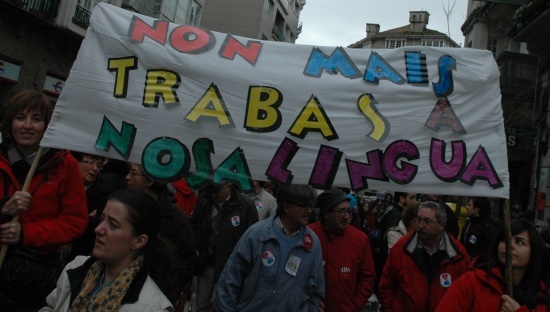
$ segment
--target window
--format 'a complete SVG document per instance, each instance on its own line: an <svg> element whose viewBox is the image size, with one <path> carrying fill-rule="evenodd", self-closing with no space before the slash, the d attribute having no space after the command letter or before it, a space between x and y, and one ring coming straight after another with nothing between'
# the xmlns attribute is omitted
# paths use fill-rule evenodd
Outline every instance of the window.
<svg viewBox="0 0 550 312"><path fill-rule="evenodd" d="M268 0L266 5L267 7L266 6L266 11L268 14L268 16L272 16L273 14L274 7L275 5L273 0Z"/></svg>
<svg viewBox="0 0 550 312"><path fill-rule="evenodd" d="M406 46L406 40L386 40L385 43L385 49L391 49L398 48Z"/></svg>
<svg viewBox="0 0 550 312"><path fill-rule="evenodd" d="M494 57L496 57L497 49L497 40L495 36L489 36L487 44L487 50L491 51Z"/></svg>
<svg viewBox="0 0 550 312"><path fill-rule="evenodd" d="M199 26L202 9L202 7L195 1L193 1L192 4L188 21L188 24L195 26Z"/></svg>
<svg viewBox="0 0 550 312"><path fill-rule="evenodd" d="M170 21L174 21L177 8L177 2L174 0L165 0L167 1L163 1L163 7L162 12L166 19Z"/></svg>
<svg viewBox="0 0 550 312"><path fill-rule="evenodd" d="M372 42L369 42L365 44L361 47L364 49L371 49L372 47Z"/></svg>
<svg viewBox="0 0 550 312"><path fill-rule="evenodd" d="M422 40L421 44L422 46L437 47L446 47L448 46L444 40Z"/></svg>

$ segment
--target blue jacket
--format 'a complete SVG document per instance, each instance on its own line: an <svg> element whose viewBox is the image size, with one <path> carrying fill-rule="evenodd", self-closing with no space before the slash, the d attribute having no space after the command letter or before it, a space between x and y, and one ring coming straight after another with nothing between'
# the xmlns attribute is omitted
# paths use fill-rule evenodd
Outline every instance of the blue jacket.
<svg viewBox="0 0 550 312"><path fill-rule="evenodd" d="M217 285L217 294L216 303L218 311L237 311L241 312L252 311L318 311L318 307L325 292L325 286L321 245L315 233L305 226L298 235L303 237L291 250L283 263L287 263L291 257L296 257L300 260L294 277L284 269L277 274L279 258L279 242L274 230L276 217L272 216L253 225L246 231L233 251L225 266Z"/></svg>

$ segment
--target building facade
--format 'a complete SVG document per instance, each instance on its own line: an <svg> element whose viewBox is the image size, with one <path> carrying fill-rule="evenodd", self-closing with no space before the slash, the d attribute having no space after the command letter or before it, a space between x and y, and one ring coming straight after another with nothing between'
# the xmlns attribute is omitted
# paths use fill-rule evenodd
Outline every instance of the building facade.
<svg viewBox="0 0 550 312"><path fill-rule="evenodd" d="M550 190L550 156L549 149L550 133L549 129L550 83L550 41L550 8L548 0L528 0L516 9L507 35L514 41L525 43L530 56L537 60L534 75L535 81L530 85L534 87L534 113L537 117L534 124L536 128L536 151L535 156L537 160L533 165L534 176L531 180L531 187L530 206L536 213L536 223L545 226L550 225L550 200L546 198Z"/></svg>
<svg viewBox="0 0 550 312"><path fill-rule="evenodd" d="M204 0L79 0L75 1L41 0L24 1L18 0L0 0L0 103L6 103L12 95L24 89L32 89L41 90L48 95L54 104L62 90L71 68L87 30L92 10L99 2L104 2L142 14L182 24L189 24L198 25Z"/></svg>
<svg viewBox="0 0 550 312"><path fill-rule="evenodd" d="M537 224L543 225L550 214L549 205L544 202L549 185L550 157L548 153L548 87L548 53L549 43L548 35L550 23L547 1L527 1L521 6L522 1L502 3L468 0L468 14L465 22L462 26L466 47L492 51L500 71L500 81L505 128L507 137L508 155L510 178L510 199L509 203L513 213L529 210L535 212Z"/></svg>
<svg viewBox="0 0 550 312"><path fill-rule="evenodd" d="M208 0L202 11L200 26L217 32L228 33L233 35L256 39L294 43L301 31L301 26L299 22L300 13L306 2L305 0L259 0L255 1L245 0Z"/></svg>
<svg viewBox="0 0 550 312"><path fill-rule="evenodd" d="M408 46L454 47L460 46L445 34L435 30L427 29L430 14L425 11L410 11L409 20L409 24L404 26L380 32L380 24L366 23L366 37L348 46L350 48L377 49L390 49Z"/></svg>

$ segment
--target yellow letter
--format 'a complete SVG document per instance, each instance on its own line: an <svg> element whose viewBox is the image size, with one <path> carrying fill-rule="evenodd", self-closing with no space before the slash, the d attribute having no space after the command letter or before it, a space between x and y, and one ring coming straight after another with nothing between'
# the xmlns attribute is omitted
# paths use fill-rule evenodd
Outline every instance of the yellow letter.
<svg viewBox="0 0 550 312"><path fill-rule="evenodd" d="M320 132L328 141L338 139L338 136L327 115L323 108L316 97L313 94L306 105L298 116L289 130L288 133L292 135L303 139L309 131Z"/></svg>
<svg viewBox="0 0 550 312"><path fill-rule="evenodd" d="M185 117L185 119L195 122L201 117L211 117L217 119L221 128L235 128L234 123L220 93L216 85L212 83L208 89Z"/></svg>
<svg viewBox="0 0 550 312"><path fill-rule="evenodd" d="M367 93L360 96L357 104L359 109L368 119L371 123L373 128L372 131L367 134L368 137L377 142L382 142L388 134L390 130L390 124L387 120L377 109L374 105L378 103L370 93Z"/></svg>
<svg viewBox="0 0 550 312"><path fill-rule="evenodd" d="M130 70L137 69L137 57L133 56L134 57L112 58L108 59L108 70L115 73L115 85L114 92L113 96L119 98L125 98L127 93L129 79L128 74Z"/></svg>
<svg viewBox="0 0 550 312"><path fill-rule="evenodd" d="M176 91L180 84L180 76L174 72L166 70L148 70L147 74L145 90L143 101L143 105L147 107L158 107L160 97L162 97L165 104L180 103Z"/></svg>
<svg viewBox="0 0 550 312"><path fill-rule="evenodd" d="M277 130L280 126L282 122L281 112L277 109L281 105L283 97L279 90L271 87L255 86L251 86L249 89L248 101L245 119L245 127L248 131L257 132L269 132Z"/></svg>

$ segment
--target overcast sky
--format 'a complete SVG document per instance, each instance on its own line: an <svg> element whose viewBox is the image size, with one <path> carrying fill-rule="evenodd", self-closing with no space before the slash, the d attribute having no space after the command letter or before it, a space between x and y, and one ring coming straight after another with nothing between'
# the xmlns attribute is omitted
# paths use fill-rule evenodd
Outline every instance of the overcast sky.
<svg viewBox="0 0 550 312"><path fill-rule="evenodd" d="M300 14L300 20L303 24L302 32L296 41L297 44L304 44L320 46L340 46L345 47L366 37L366 23L379 24L381 32L409 24L409 11L426 11L430 14L427 28L447 34L447 19L443 7L447 8L453 4L453 0L381 0L377 1L371 0L307 0L306 4ZM456 0L454 11L450 17L449 22L450 38L463 46L464 38L460 29L465 20L467 13L467 0Z"/></svg>

